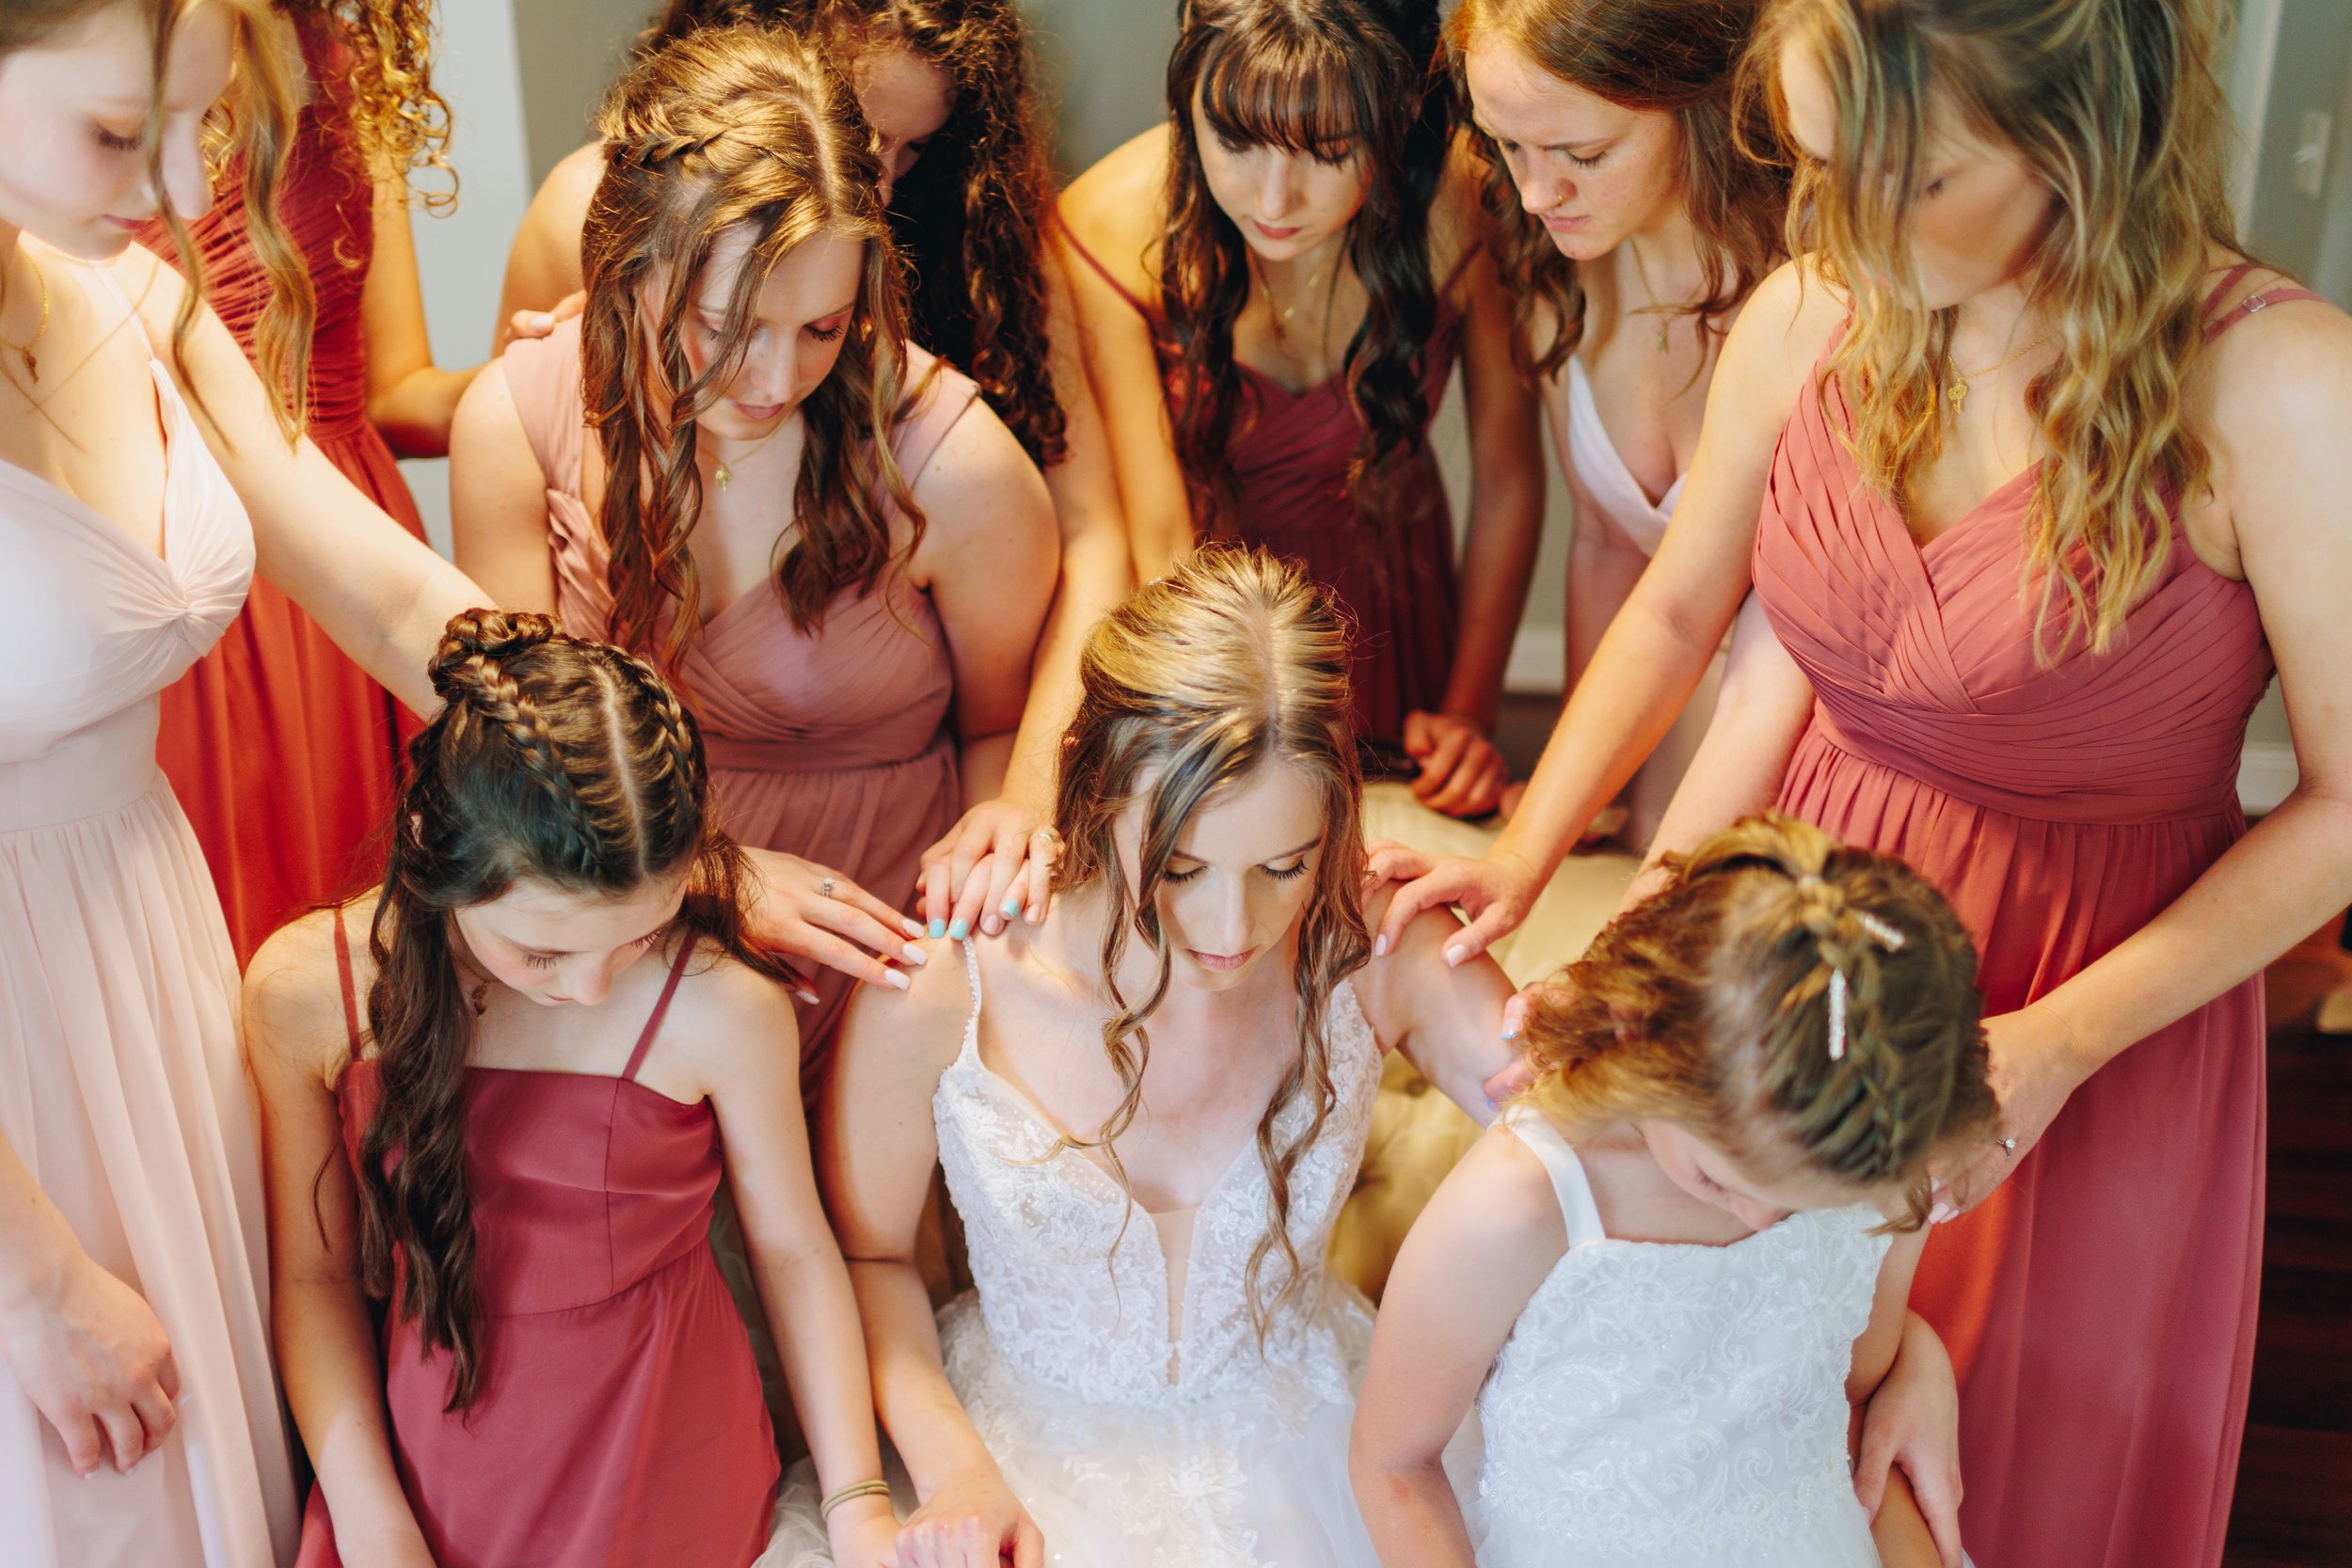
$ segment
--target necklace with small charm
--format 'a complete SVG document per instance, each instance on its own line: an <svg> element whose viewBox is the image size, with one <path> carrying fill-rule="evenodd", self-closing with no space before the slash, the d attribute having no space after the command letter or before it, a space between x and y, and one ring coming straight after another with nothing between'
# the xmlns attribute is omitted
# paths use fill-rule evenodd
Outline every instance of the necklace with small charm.
<svg viewBox="0 0 2352 1568"><path fill-rule="evenodd" d="M781 433L790 421L788 417L765 436L758 438L731 464L725 460L714 459L713 476L722 493L725 493L740 466L753 458Z"/></svg>
<svg viewBox="0 0 2352 1568"><path fill-rule="evenodd" d="M1278 349L1296 366L1312 374L1319 367L1327 346L1337 287L1340 259L1343 256L1343 237L1334 236L1322 259L1311 267L1296 296L1287 306L1281 301L1264 266L1252 252L1249 261L1261 287L1264 290ZM1302 346L1292 338L1301 309L1320 289L1323 293L1322 323L1311 342Z"/></svg>

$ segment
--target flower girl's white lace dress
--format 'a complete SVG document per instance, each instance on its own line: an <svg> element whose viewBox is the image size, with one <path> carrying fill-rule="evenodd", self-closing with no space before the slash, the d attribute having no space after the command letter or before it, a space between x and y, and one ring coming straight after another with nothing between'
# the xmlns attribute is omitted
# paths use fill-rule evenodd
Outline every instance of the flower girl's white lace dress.
<svg viewBox="0 0 2352 1568"><path fill-rule="evenodd" d="M1249 1312L1245 1271L1270 1221L1268 1188L1253 1140L1242 1147L1193 1215L1179 1301L1173 1302L1160 1219L1132 1205L1115 1178L1084 1151L1057 1148L1057 1133L1020 1091L983 1064L977 1050L980 979L973 968L975 1013L932 1100L941 1162L963 1227L977 1290L946 1307L939 1321L947 1375L1009 1483L1042 1531L1048 1562L1076 1568L1378 1568L1353 1498L1347 1468L1349 1428L1373 1330L1369 1305L1323 1265L1332 1225L1357 1177L1382 1066L1380 1048L1350 984L1332 993L1326 1028L1336 1108L1292 1174L1288 1226L1303 1277L1261 1343ZM825 1562L813 1528L801 1554L785 1551L786 1528L760 1567ZM1285 1275L1279 1247L1263 1267L1262 1295L1270 1301ZM1297 1101L1279 1120L1280 1137L1303 1130L1312 1112Z"/></svg>
<svg viewBox="0 0 2352 1568"><path fill-rule="evenodd" d="M1570 1247L1532 1297L1498 1356L1478 1403L1486 1453L1472 1521L1480 1568L1878 1568L1879 1559L1848 1470L1846 1383L1853 1342L1867 1325L1888 1237L1872 1233L1883 1218L1867 1207L1803 1212L1726 1246L1629 1242L1606 1236L1581 1162L1556 1130L1527 1107L1506 1112L1508 1127L1546 1164L1563 1209Z"/></svg>

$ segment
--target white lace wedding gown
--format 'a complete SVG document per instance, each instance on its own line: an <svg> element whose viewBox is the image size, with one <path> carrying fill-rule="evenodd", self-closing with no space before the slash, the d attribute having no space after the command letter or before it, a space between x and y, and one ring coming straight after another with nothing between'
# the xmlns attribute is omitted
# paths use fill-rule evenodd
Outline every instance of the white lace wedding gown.
<svg viewBox="0 0 2352 1568"><path fill-rule="evenodd" d="M1509 1128L1546 1165L1562 1206L1570 1247L1529 1301L1491 1370L1478 1406L1486 1450L1472 1525L1482 1568L1877 1568L1879 1560L1848 1471L1846 1383L1853 1342L1867 1325L1889 1237L1873 1233L1882 1217L1868 1207L1802 1212L1729 1245L1686 1245L1613 1240L1605 1234L1580 1160L1555 1129L1529 1109L1512 1108Z"/></svg>
<svg viewBox="0 0 2352 1568"><path fill-rule="evenodd" d="M1269 1218L1268 1186L1253 1141L1239 1150L1197 1212L1172 1338L1168 1268L1153 1216L1131 1204L1113 1176L1083 1151L1055 1148L1057 1135L1019 1090L985 1067L977 1052L979 976L972 967L975 1013L932 1100L942 1165L964 1228L977 1290L946 1307L939 1323L948 1377L1007 1480L1044 1534L1047 1562L1075 1568L1378 1568L1353 1498L1346 1465L1349 1427L1373 1329L1369 1305L1323 1265L1332 1223L1355 1182L1382 1065L1380 1048L1350 985L1337 987L1327 1010L1327 1036L1337 1105L1292 1175L1288 1225L1302 1279L1261 1344L1249 1313L1245 1270ZM786 1524L760 1568L800 1568L826 1562L818 1533ZM1281 1137L1300 1132L1311 1112L1296 1102L1279 1119ZM1285 1277L1279 1248L1263 1267L1267 1300ZM805 1505L805 1466L786 1502L787 1516Z"/></svg>

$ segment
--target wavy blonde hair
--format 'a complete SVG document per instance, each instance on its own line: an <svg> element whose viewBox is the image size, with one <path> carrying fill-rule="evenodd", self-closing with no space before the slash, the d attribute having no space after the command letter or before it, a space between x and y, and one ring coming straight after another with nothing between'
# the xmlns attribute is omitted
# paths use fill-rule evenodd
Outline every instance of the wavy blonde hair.
<svg viewBox="0 0 2352 1568"><path fill-rule="evenodd" d="M1481 42L1502 41L1545 72L1620 106L1673 115L1680 146L1680 199L1692 224L1705 288L1703 296L1674 313L1695 317L1703 331L1720 336L1729 317L1783 258L1783 229L1788 192L1786 160L1756 157L1742 149L1770 147L1774 132L1759 105L1735 95L1738 68L1757 11L1758 0L1460 0L1445 26L1445 51L1456 92L1466 100L1465 58ZM1540 223L1521 206L1514 182L1491 137L1475 137L1486 166L1481 198L1490 223L1490 244L1515 308L1515 355L1523 372L1544 379L1558 374L1581 340L1586 301L1575 262L1560 252ZM1538 314L1547 317L1551 335L1537 346Z"/></svg>
<svg viewBox="0 0 2352 1568"><path fill-rule="evenodd" d="M1909 243L1936 111L1946 110L1979 135L2013 148L2050 193L2051 223L2031 265L2030 291L2052 323L2058 360L2029 383L2026 400L2049 452L2029 515L2026 592L2038 597L2037 652L2047 658L2052 626L2104 653L2167 565L2173 505L2207 483L2211 454L2183 418L2183 392L2201 348L2211 249L2240 250L2224 186L2230 115L2210 64L2220 34L2213 0L1778 0L1760 27L1744 82L1788 128L1776 65L1786 47L1805 49L1828 80L1837 106L1837 142L1826 163L1799 168L1789 219L1792 251L1811 243L1828 277L1852 293L1852 324L1824 369L1842 387L1851 412L1848 439L1868 483L1896 498L1943 447L1954 309L1923 306Z"/></svg>
<svg viewBox="0 0 2352 1568"><path fill-rule="evenodd" d="M1990 1127L1994 1117L1972 941L1946 899L1898 859L1841 845L1818 828L1783 816L1741 820L1668 864L1665 889L1618 917L1530 1008L1525 1027L1533 1104L1572 1139L1629 1119L1667 1120L1765 1168L1802 1168L1861 1188L1905 1186L1915 1229L1928 1215L1928 1158ZM1832 975L1843 975L1846 997L1841 1051L1832 1055Z"/></svg>
<svg viewBox="0 0 2352 1568"><path fill-rule="evenodd" d="M276 0L283 11L325 19L352 53L347 86L351 122L373 176L380 180L430 167L448 183L442 188L417 193L429 211L444 212L454 205L456 176L446 155L451 124L448 106L431 84L433 0Z"/></svg>
<svg viewBox="0 0 2352 1568"><path fill-rule="evenodd" d="M782 29L745 24L694 31L639 59L614 88L599 119L607 166L592 199L581 237L587 296L581 341L584 406L611 471L599 521L610 548L612 641L633 650L655 646L672 670L700 631L700 586L690 542L704 501L696 459L699 415L722 395L749 344L758 293L775 265L797 245L825 233L848 236L863 248L860 291L834 369L799 404L807 434L794 495L794 537L774 562L774 586L797 627L814 627L843 589L869 589L894 562L890 508L909 517L919 543L925 519L891 451L889 435L920 388L907 388L903 285L879 198L881 168L847 79L803 40ZM739 231L751 241L706 371L695 375L683 352L692 293L722 237Z"/></svg>
<svg viewBox="0 0 2352 1568"><path fill-rule="evenodd" d="M1208 798L1269 765L1306 772L1325 798L1324 839L1298 929L1294 975L1298 1053L1258 1124L1255 1143L1270 1193L1270 1226L1248 1259L1246 1291L1260 1340L1305 1277L1287 1226L1293 1175L1337 1107L1324 1027L1333 989L1369 956L1369 934L1361 911L1360 781L1349 712L1350 653L1340 615L1327 593L1265 552L1211 546L1140 591L1096 626L1082 654L1080 705L1067 734L1055 816L1067 850L1060 879L1069 887L1102 882L1110 900L1102 946L1102 974L1115 1008L1102 1028L1103 1046L1124 1088L1121 1102L1092 1139L1064 1137L1057 1147L1099 1148L1123 1184L1115 1141L1136 1117L1151 1048L1147 1023L1168 994L1171 958L1156 898L1185 824ZM1132 930L1152 947L1155 969L1149 994L1129 1000L1116 979ZM1135 883L1123 872L1112 834L1119 816L1138 804L1143 815ZM1290 1140L1278 1138L1279 1118L1302 1097L1312 1109L1306 1128ZM1279 1283L1269 1290L1268 1273L1279 1255Z"/></svg>

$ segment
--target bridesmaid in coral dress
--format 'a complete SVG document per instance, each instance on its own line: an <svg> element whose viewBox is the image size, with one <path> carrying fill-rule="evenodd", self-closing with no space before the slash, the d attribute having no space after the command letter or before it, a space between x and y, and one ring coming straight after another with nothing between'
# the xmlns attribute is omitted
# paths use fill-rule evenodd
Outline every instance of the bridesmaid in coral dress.
<svg viewBox="0 0 2352 1568"><path fill-rule="evenodd" d="M128 233L165 197L187 217L204 211L206 111L255 71L238 14L222 6L90 4L0 11L0 1553L12 1568L246 1568L283 1560L293 1547L295 1497L269 1352L264 1221L246 1081L237 1049L236 960L199 849L154 759L158 697L234 618L257 562L405 701L431 701L422 663L442 622L480 592L356 492L311 443L286 441L252 367L215 317L200 309L175 333L185 289ZM151 96L161 102L161 143L142 143ZM242 90L233 125L261 123Z"/></svg>
<svg viewBox="0 0 2352 1568"><path fill-rule="evenodd" d="M408 239L406 166L439 160L438 136L421 135L407 117L445 127L447 116L421 71L431 7L423 0L370 0L366 8L405 44L409 57L389 68L371 31L349 25L314 0L282 0L276 17L278 40L307 87L282 178L278 216L307 267L316 304L303 404L306 433L356 486L421 539L425 531L386 435L409 457L443 454L456 402L470 375L432 365ZM165 691L159 753L213 869L240 962L292 912L350 887L363 840L381 820L394 790L404 722L400 707L272 583L256 580L241 616L188 674ZM244 201L225 200L188 229L211 303L265 374L287 369L279 292L255 248ZM149 223L138 237L168 260L174 253L163 225ZM388 69L417 71L405 87L387 83ZM400 169L376 181L370 170L389 162Z"/></svg>
<svg viewBox="0 0 2352 1568"><path fill-rule="evenodd" d="M1072 269L1086 356L1105 412L1140 578L1156 578L1202 539L1232 539L1297 560L1337 594L1355 626L1354 716L1375 776L1409 778L1423 804L1455 816L1483 816L1499 804L1508 773L1489 736L1540 534L1544 482L1534 395L1513 367L1511 311L1485 249L1476 160L1452 146L1443 91L1427 89L1438 40L1438 6L1349 1L1189 0L1168 71L1168 121L1117 149L1072 183L1057 211L1081 265ZM1466 547L1457 574L1454 528L1427 432L1457 361L1461 364L1473 471Z"/></svg>
<svg viewBox="0 0 2352 1568"><path fill-rule="evenodd" d="M1754 565L1764 657L1740 711L1722 710L1659 837L1668 849L1772 800L1863 844L1909 857L1954 900L1980 942L2001 1136L1945 1175L1947 1218L1927 1251L1914 1302L1949 1341L1962 1376L1963 1523L1980 1560L2028 1568L2210 1568L2221 1558L2245 1413L2262 1232L2264 1116L2262 967L2352 897L2352 722L2337 674L2352 653L2352 535L2342 526L2352 322L2229 249L2224 126L2206 8L2088 0L2026 28L1994 3L1877 7L1871 25L1892 59L1933 62L1922 79L1864 57L1849 0L1788 0L1768 17L1757 57L1827 240L1823 254L1767 281L1727 345L1692 487L1632 614L1609 634L1610 699L1573 712L1554 741L1553 810L1571 819L1661 725L1633 710L1667 706L1702 663L1705 644L1660 645L1658 625L1721 627ZM2245 722L2276 665L2296 729L2301 784L2249 832L2233 796ZM1485 923L1506 917L1522 873L1502 863L1441 866L1412 895L1454 895ZM2170 137L2076 142L2142 103L2163 105ZM2019 143L1963 127L1955 102L1964 92L1985 124L2020 127ZM1912 275L1918 294L1832 282Z"/></svg>

